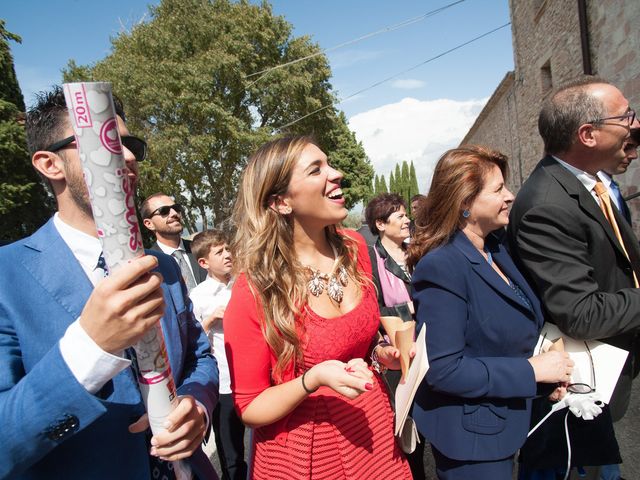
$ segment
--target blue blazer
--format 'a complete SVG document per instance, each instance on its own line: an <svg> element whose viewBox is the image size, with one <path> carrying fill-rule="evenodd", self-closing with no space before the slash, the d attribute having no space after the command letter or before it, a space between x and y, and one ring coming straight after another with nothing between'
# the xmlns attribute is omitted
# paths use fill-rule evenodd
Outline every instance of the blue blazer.
<svg viewBox="0 0 640 480"><path fill-rule="evenodd" d="M69 325L78 318L94 287L50 220L32 236L0 249L0 422L4 444L0 450L0 478L37 479L135 479L150 478L148 451L150 447L145 433L134 434L128 433L128 426L146 411L135 379L129 368L117 375L94 396L78 383L61 356L59 342ZM218 374L216 360L211 356L208 340L193 315L191 303L186 294L176 262L165 254L149 252L159 259L159 270L164 277L163 290L166 306L165 314L161 321L165 335L168 354L179 395L190 394L200 401L211 414L218 397ZM217 478L206 455L200 450L189 459L200 479Z"/></svg>
<svg viewBox="0 0 640 480"><path fill-rule="evenodd" d="M426 254L417 264L412 279L418 327L426 323L426 342L430 368L416 395L413 411L413 417L421 433L443 454L451 459L475 461L504 459L515 453L525 440L530 420L530 400L537 393L534 372L527 359L531 356L543 323L543 317L538 300L511 260L503 245L492 235L487 238L486 246L505 275L521 288L531 305L527 305L493 269L462 231L458 231L449 243Z"/></svg>

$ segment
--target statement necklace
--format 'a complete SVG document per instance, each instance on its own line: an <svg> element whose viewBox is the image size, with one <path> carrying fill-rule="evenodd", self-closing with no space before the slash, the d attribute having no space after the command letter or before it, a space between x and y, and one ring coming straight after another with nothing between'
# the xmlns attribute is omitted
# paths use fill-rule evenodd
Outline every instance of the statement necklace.
<svg viewBox="0 0 640 480"><path fill-rule="evenodd" d="M323 273L318 270L306 265L303 267L311 273L311 278L307 284L309 292L316 297L320 296L326 288L329 297L337 303L341 303L343 296L343 287L346 287L348 283L348 273L343 265L338 265L338 256L336 251L332 244L332 248L335 258L333 267L330 274Z"/></svg>

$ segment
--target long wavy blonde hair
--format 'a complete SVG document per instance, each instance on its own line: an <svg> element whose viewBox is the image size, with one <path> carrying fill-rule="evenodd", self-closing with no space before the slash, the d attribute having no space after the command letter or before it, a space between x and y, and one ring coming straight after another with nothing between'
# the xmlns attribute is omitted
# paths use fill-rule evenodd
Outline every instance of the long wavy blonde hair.
<svg viewBox="0 0 640 480"><path fill-rule="evenodd" d="M291 179L293 170L304 148L311 144L318 146L312 137L300 136L281 138L265 144L251 157L243 174L239 191L233 214L233 220L237 230L232 246L235 271L246 275L249 284L263 311L262 329L265 339L278 360L271 375L277 383L281 382L284 369L302 360L301 338L305 328L298 320L301 310L307 302L307 279L304 266L298 261L294 246L292 215L282 215L270 207L275 197L286 194ZM325 228L328 241L336 250L339 260L345 267L350 277L362 286L366 283L362 273L357 271L357 242L340 234L334 224Z"/></svg>

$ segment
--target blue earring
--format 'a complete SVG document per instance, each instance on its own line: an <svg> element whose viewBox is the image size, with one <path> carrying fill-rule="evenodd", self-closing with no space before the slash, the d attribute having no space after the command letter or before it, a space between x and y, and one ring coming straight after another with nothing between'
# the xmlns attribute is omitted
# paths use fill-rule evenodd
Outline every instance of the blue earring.
<svg viewBox="0 0 640 480"><path fill-rule="evenodd" d="M470 214L470 211L466 209L464 211L463 209L462 216L465 218L469 218Z"/></svg>

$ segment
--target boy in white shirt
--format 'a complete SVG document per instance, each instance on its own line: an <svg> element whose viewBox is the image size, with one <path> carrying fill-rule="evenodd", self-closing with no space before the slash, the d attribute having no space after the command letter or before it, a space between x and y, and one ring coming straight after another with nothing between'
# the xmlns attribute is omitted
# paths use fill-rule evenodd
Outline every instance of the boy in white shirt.
<svg viewBox="0 0 640 480"><path fill-rule="evenodd" d="M230 385L230 375L224 347L223 322L224 311L231 295L231 289L233 282L231 278L232 260L225 235L218 230L207 230L195 235L191 245L191 249L200 266L208 272L207 278L190 292L195 317L200 321L212 345L212 351L217 360L220 377L220 395L218 404L213 413L212 422L218 454L222 469L222 480L246 479L247 474L247 465L244 459L244 425L237 415L233 404Z"/></svg>

